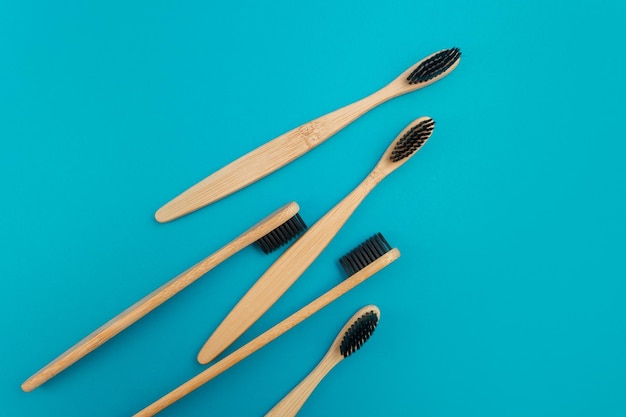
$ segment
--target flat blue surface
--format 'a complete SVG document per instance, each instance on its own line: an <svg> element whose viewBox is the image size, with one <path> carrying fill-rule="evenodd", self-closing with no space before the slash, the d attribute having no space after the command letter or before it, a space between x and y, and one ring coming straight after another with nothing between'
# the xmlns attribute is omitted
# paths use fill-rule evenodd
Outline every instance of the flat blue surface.
<svg viewBox="0 0 626 417"><path fill-rule="evenodd" d="M128 305L208 255L284 203L298 201L303 218L311 225L362 180L397 133L416 117L429 114L438 124L427 146L371 193L327 248L286 295L229 350L241 345L343 279L336 259L377 231L403 253L397 262L270 345L163 412L162 416L262 416L310 371L321 358L346 320L364 304L377 304L383 313L378 329L362 350L332 371L301 410L301 416L626 416L626 219L626 146L624 129L626 2L531 1L505 5L498 1L274 2L40 2L26 0L0 3L0 244L1 416L125 416L134 413L205 368L194 360L201 345L242 295L282 252L265 256L252 247L242 251L132 327L32 393L21 392L20 384L38 369ZM462 62L450 76L423 90L395 99L367 114L319 148L271 176L215 204L172 223L159 225L152 216L163 203L230 161L279 134L375 91L426 55L454 45L463 49Z"/></svg>

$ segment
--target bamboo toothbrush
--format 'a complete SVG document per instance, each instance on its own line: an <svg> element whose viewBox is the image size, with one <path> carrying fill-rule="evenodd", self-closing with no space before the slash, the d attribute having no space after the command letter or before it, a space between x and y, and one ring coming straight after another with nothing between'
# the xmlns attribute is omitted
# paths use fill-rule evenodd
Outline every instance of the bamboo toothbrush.
<svg viewBox="0 0 626 417"><path fill-rule="evenodd" d="M270 141L227 165L179 195L159 209L154 216L161 223L170 221L206 206L243 188L275 171L314 148L373 108L393 98L425 87L443 78L455 69L460 60L461 53L459 48L450 48L429 55L401 74L390 83L367 97L302 125Z"/></svg>
<svg viewBox="0 0 626 417"><path fill-rule="evenodd" d="M299 207L296 202L291 202L274 212L219 250L171 280L122 312L80 341L36 373L22 384L22 389L27 392L31 391L55 376L150 312L219 264L250 244L255 243L266 253L273 251L301 233L307 227L298 213Z"/></svg>
<svg viewBox="0 0 626 417"><path fill-rule="evenodd" d="M349 277L330 290L276 325L180 386L134 415L136 417L152 416L169 406L238 363L277 338L376 273L399 258L400 254L399 250L390 246L382 235L378 233L341 258L340 262Z"/></svg>
<svg viewBox="0 0 626 417"><path fill-rule="evenodd" d="M296 415L313 391L330 370L361 347L370 337L377 326L380 316L380 310L375 306L371 305L362 308L352 317L340 331L327 353L311 373L303 380L286 396L267 413L264 417L290 417Z"/></svg>
<svg viewBox="0 0 626 417"><path fill-rule="evenodd" d="M317 222L276 261L270 267L248 291L212 334L199 353L198 361L203 364L210 362L222 352L264 314L303 273L329 243L365 197L380 181L407 161L429 138L434 128L434 121L428 117L422 117L407 126L391 144L370 174L347 196Z"/></svg>

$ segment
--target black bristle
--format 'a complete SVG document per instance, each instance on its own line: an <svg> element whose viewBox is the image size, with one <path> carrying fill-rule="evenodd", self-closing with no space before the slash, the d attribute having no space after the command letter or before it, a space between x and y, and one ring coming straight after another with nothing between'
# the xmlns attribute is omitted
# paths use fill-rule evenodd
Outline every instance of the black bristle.
<svg viewBox="0 0 626 417"><path fill-rule="evenodd" d="M303 232L307 227L299 213L298 213L287 221L267 234L256 241L256 243L261 250L266 254L267 254L279 248Z"/></svg>
<svg viewBox="0 0 626 417"><path fill-rule="evenodd" d="M390 155L391 162L397 162L411 155L425 143L431 135L433 131L435 123L434 120L429 118L417 124L408 130L408 132L401 138L397 142Z"/></svg>
<svg viewBox="0 0 626 417"><path fill-rule="evenodd" d="M391 247L384 237L381 233L378 233L373 236L338 260L346 272L348 276L351 276L391 250Z"/></svg>
<svg viewBox="0 0 626 417"><path fill-rule="evenodd" d="M440 75L446 71L460 58L461 54L460 49L456 47L444 50L437 53L425 60L416 67L407 78L410 84L416 84L428 81Z"/></svg>
<svg viewBox="0 0 626 417"><path fill-rule="evenodd" d="M379 319L375 311L369 311L364 314L355 321L346 332L340 345L340 352L344 357L344 358L349 356L357 350L370 338L376 327Z"/></svg>

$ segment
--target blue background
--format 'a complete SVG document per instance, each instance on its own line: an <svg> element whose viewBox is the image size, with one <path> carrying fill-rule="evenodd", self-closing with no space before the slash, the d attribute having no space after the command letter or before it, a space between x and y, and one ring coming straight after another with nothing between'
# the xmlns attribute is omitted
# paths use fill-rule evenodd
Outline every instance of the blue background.
<svg viewBox="0 0 626 417"><path fill-rule="evenodd" d="M498 1L274 2L40 2L26 0L0 3L0 209L1 343L0 416L129 416L205 368L194 362L198 349L231 308L279 254L264 255L252 247L241 252L132 327L32 393L22 393L19 385L39 368L134 301L219 248L285 202L298 201L303 218L311 225L364 178L397 133L416 117L428 114L438 122L432 138L417 156L378 185L319 258L279 302L232 347L238 347L340 281L339 257L377 231L404 254L396 263L270 345L163 412L162 416L263 415L315 366L345 322L359 307L373 302L382 310L380 326L362 351L340 364L322 383L301 411L301 416L626 416L626 266L626 184L624 127L626 4L622 1L532 1L504 4ZM396 99L373 110L319 148L267 178L207 208L169 224L157 224L152 214L169 199L235 158L283 132L373 92L429 53L453 46L463 49L461 64L447 78L423 90Z"/></svg>

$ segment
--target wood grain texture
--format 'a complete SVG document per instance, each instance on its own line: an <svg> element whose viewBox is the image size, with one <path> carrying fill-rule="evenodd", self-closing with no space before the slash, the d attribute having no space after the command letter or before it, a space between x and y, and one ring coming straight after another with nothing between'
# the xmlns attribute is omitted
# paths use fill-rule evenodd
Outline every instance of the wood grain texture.
<svg viewBox="0 0 626 417"><path fill-rule="evenodd" d="M109 340L191 284L219 264L245 247L253 243L294 216L299 210L297 203L293 202L280 208L252 227L213 254L198 263L160 287L143 298L104 324L58 357L32 376L22 384L22 389L27 392L31 391L47 381L79 360Z"/></svg>
<svg viewBox="0 0 626 417"><path fill-rule="evenodd" d="M282 321L246 344L222 359L196 376L162 397L139 412L135 414L135 417L153 416L203 385L241 361L268 344L312 315L343 295L372 276L376 273L396 260L401 256L399 250L394 248L373 262Z"/></svg>
<svg viewBox="0 0 626 417"><path fill-rule="evenodd" d="M364 98L300 126L270 141L227 165L182 193L159 209L154 216L158 222L168 222L208 205L233 193L268 175L296 159L319 145L370 110L393 98L425 87L443 78L455 69L460 60L455 62L451 67L441 74L428 81L416 84L409 84L406 77L421 63L432 57L435 53L425 58L406 70L386 86Z"/></svg>
<svg viewBox="0 0 626 417"><path fill-rule="evenodd" d="M201 349L198 355L198 362L205 364L213 360L248 329L253 324L283 295L314 261L333 238L367 195L382 179L406 162L410 156L397 162L392 162L389 157L396 143L414 125L430 118L422 116L410 124L394 139L378 163L368 176L349 194L317 222L274 263L245 294L220 324Z"/></svg>
<svg viewBox="0 0 626 417"><path fill-rule="evenodd" d="M375 305L369 305L364 307L352 316L340 331L326 354L323 358L308 376L303 380L264 416L267 417L292 417L296 415L314 390L321 381L337 364L341 362L344 358L340 351L340 345L345 334L355 321L366 313L372 311L380 318L380 310Z"/></svg>

